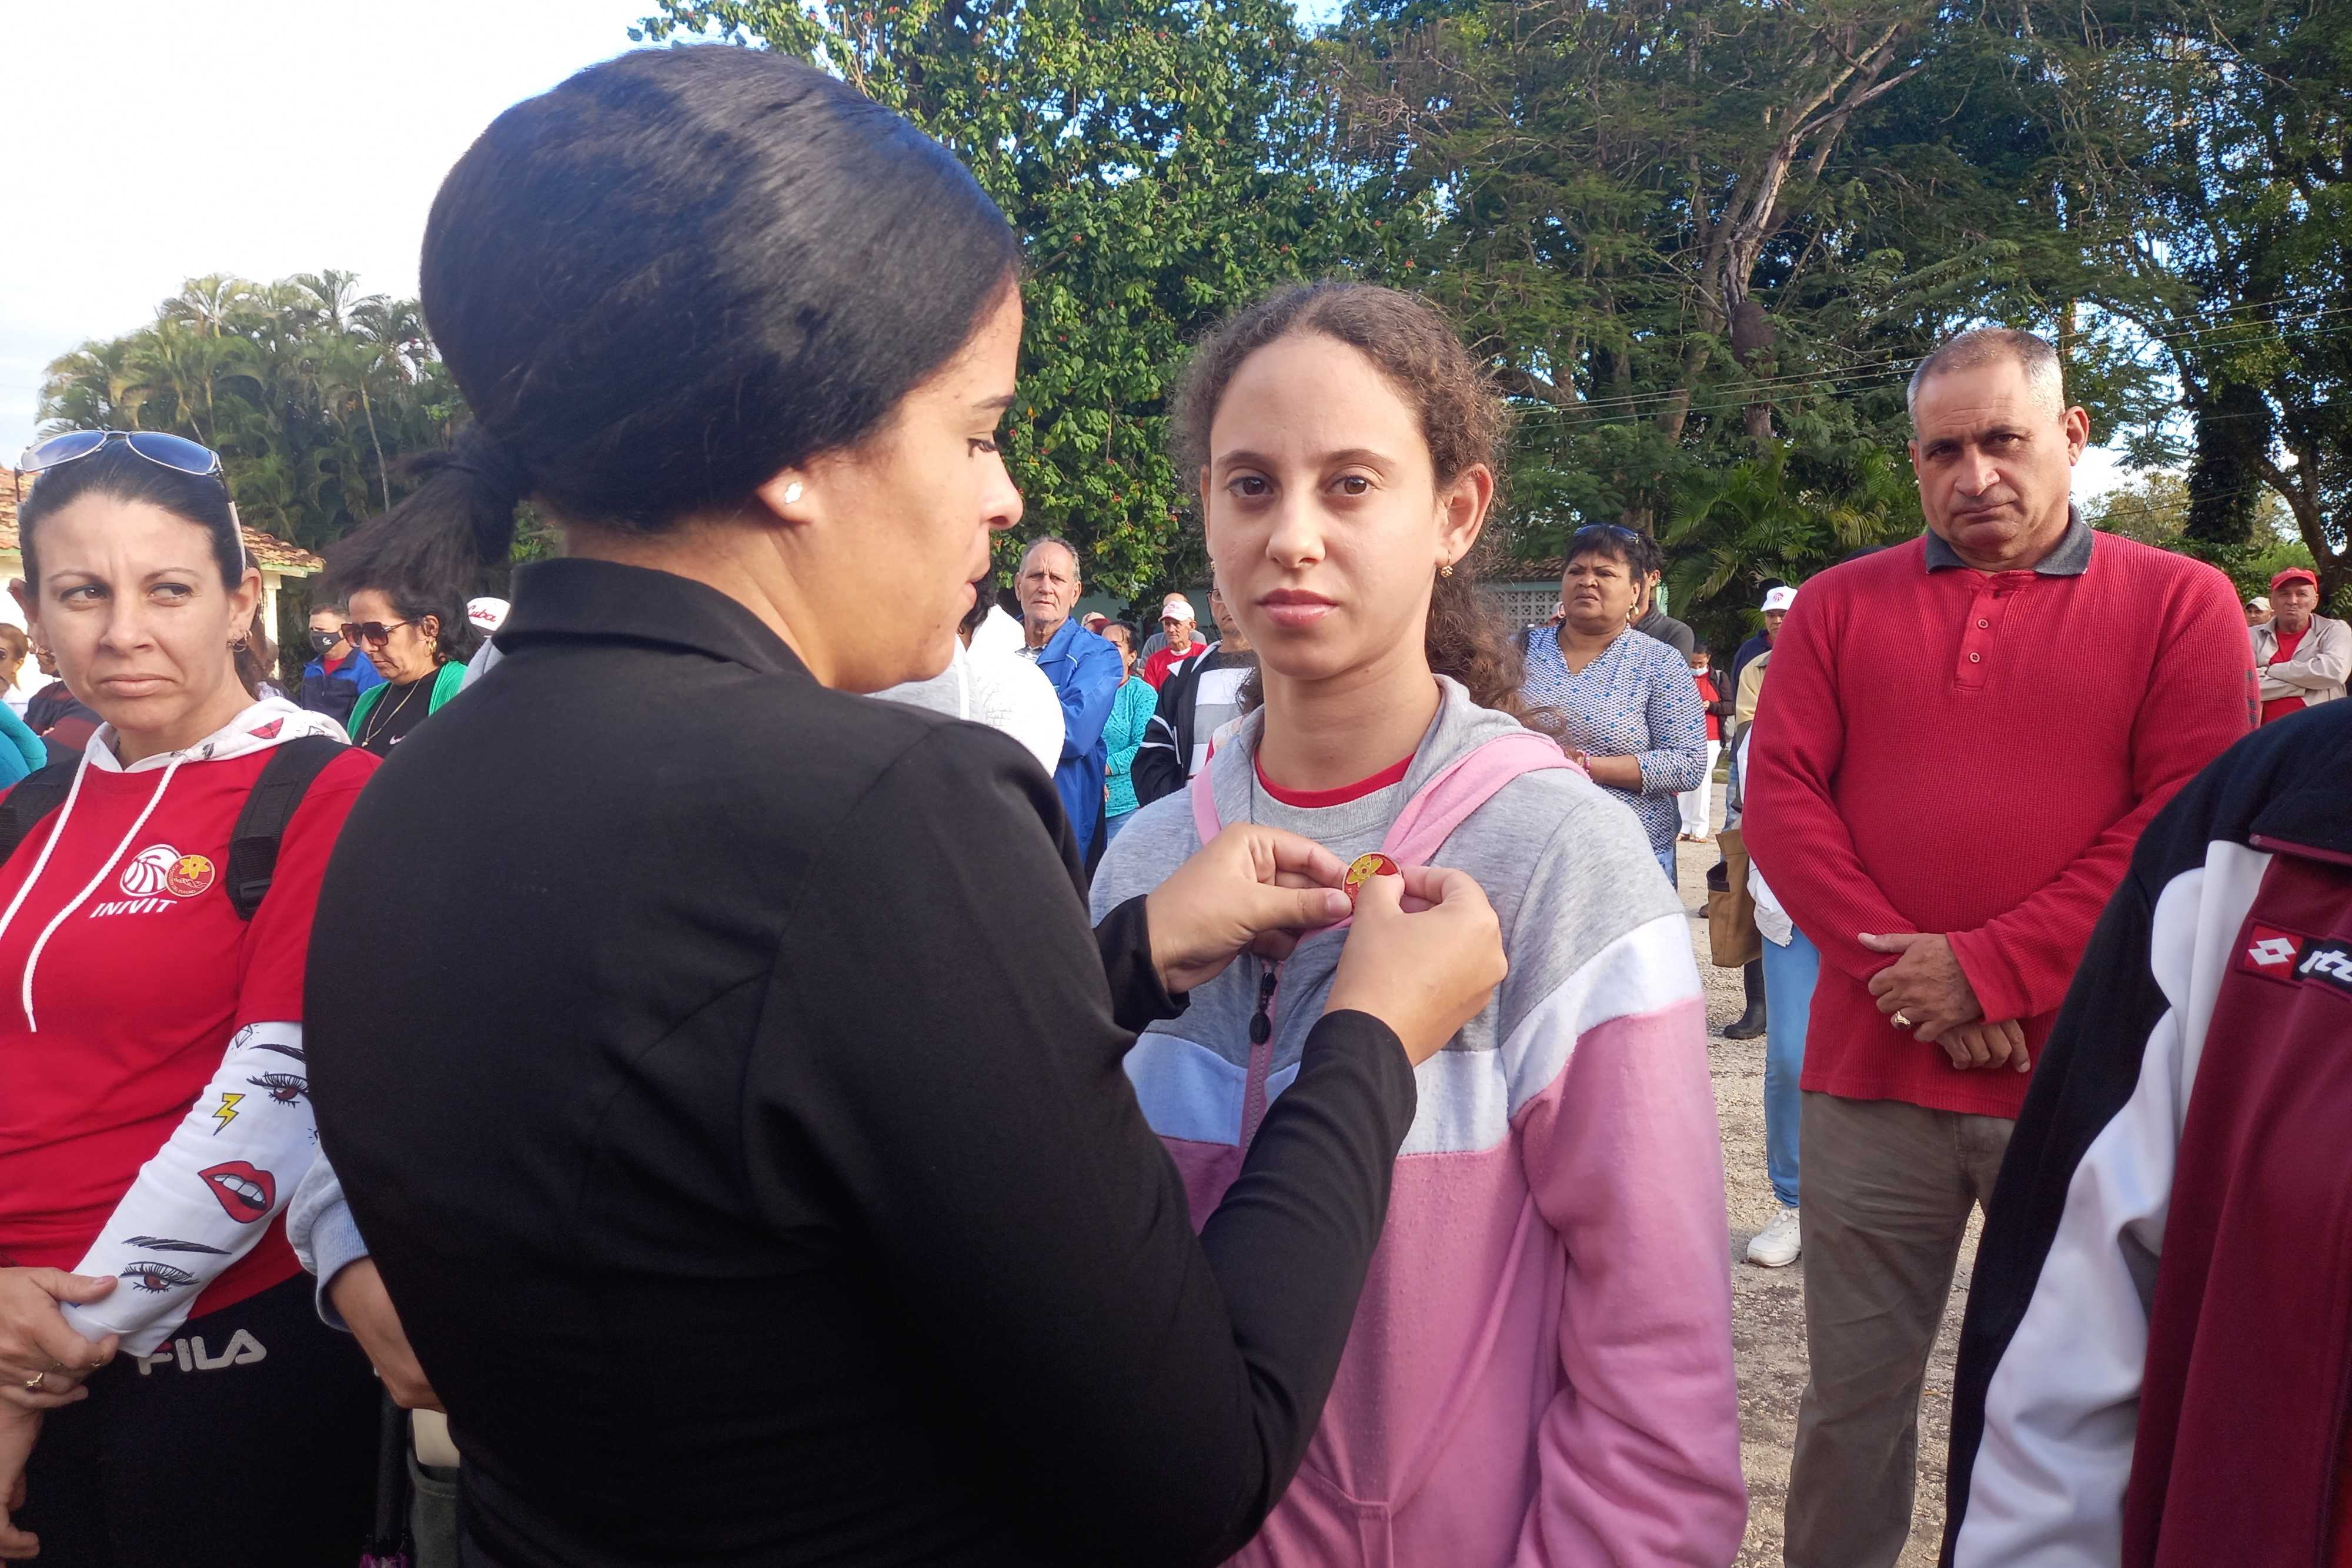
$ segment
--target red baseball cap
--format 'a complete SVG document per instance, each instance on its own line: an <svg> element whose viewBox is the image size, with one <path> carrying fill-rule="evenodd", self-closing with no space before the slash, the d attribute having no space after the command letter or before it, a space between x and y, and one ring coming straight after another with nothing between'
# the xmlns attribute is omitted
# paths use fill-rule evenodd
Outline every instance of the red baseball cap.
<svg viewBox="0 0 2352 1568"><path fill-rule="evenodd" d="M2269 586L2273 591L2277 591L2282 584L2291 580L2299 580L2308 582L2316 589L2320 586L2318 578L2312 570L2299 567L2289 567L2279 571L2270 580Z"/></svg>

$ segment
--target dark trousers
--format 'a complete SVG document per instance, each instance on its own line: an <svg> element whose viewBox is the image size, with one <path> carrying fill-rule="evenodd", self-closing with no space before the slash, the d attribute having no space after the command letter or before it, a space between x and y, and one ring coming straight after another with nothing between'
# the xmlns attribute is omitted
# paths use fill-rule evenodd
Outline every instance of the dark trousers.
<svg viewBox="0 0 2352 1568"><path fill-rule="evenodd" d="M299 1275L243 1301L190 1322L148 1361L124 1354L90 1378L89 1398L48 1414L26 1473L27 1501L14 1521L41 1537L40 1568L349 1568L365 1543L375 1485L380 1389L353 1338L324 1326L314 1314L310 1277Z"/></svg>

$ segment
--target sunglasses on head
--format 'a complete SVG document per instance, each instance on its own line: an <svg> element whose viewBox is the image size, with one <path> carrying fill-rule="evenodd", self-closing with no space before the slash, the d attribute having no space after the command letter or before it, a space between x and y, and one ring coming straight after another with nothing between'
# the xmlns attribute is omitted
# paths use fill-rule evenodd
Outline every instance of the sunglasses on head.
<svg viewBox="0 0 2352 1568"><path fill-rule="evenodd" d="M390 622L372 622L342 624L340 629L341 636L347 643L381 649L387 645L393 631L414 623L404 621Z"/></svg>
<svg viewBox="0 0 2352 1568"><path fill-rule="evenodd" d="M70 432L37 443L26 450L16 465L17 475L36 475L91 455L119 438L136 455L155 464L193 476L218 478L226 490L228 485L219 454L194 441L163 432L142 431L92 430ZM241 560L245 557L241 523L232 497L229 503L231 524L237 531Z"/></svg>
<svg viewBox="0 0 2352 1568"><path fill-rule="evenodd" d="M16 467L21 473L37 474L92 455L120 438L133 453L152 462L196 476L216 476L222 469L221 458L213 450L182 437L160 432L99 430L69 432L27 447Z"/></svg>
<svg viewBox="0 0 2352 1568"><path fill-rule="evenodd" d="M1578 528L1573 537L1579 538L1593 535L1598 535L1636 541L1641 537L1637 531L1625 526L1610 523L1592 523Z"/></svg>

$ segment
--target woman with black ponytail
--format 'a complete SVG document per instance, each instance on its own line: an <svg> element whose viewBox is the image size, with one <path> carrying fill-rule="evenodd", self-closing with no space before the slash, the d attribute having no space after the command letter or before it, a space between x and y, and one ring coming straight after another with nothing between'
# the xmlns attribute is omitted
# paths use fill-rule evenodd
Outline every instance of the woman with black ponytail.
<svg viewBox="0 0 2352 1568"><path fill-rule="evenodd" d="M321 1134L349 1205L309 1231L320 1277L406 1398L445 1405L459 1448L469 1563L1218 1563L1247 1540L1289 1482L1331 1383L1414 1103L1414 1068L1484 1002L1502 971L1494 912L1458 873L1379 877L1361 894L1325 1009L1223 1204L1193 1236L1183 1186L1146 1125L1120 1062L1136 1032L1248 947L1272 952L1349 911L1339 862L1299 837L1244 824L1090 926L1071 831L1049 779L1009 737L864 695L943 671L996 531L1022 514L998 448L1022 331L1016 237L963 167L906 122L813 68L749 48L703 47L624 55L505 113L453 169L434 206L420 269L425 313L477 423L436 475L350 547L380 579L457 583L506 555L523 497L561 529L566 555L519 569L498 672L394 749L354 812L327 881L330 904L360 916L317 934L310 970Z"/></svg>

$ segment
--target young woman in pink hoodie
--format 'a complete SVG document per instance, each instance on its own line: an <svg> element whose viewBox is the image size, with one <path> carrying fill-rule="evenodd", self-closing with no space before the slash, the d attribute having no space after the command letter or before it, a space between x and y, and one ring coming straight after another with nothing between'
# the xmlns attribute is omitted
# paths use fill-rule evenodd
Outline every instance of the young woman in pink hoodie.
<svg viewBox="0 0 2352 1568"><path fill-rule="evenodd" d="M1386 1222L1333 1393L1297 1480L1238 1562L1271 1568L1500 1568L1504 1565L1727 1563L1744 1526L1722 1178L1700 989L1682 908L1657 874L1640 825L1518 713L1517 661L1479 607L1468 562L1487 521L1501 469L1506 413L1484 374L1434 308L1391 290L1329 283L1281 291L1230 320L1197 354L1178 413L1181 463L1196 472L1217 584L1262 659L1252 701L1189 789L1142 809L1105 857L1091 894L1098 912L1158 883L1223 823L1271 822L1318 840L1348 862L1370 854L1469 871L1501 919L1511 974L1486 1009L1418 1071L1419 1109L1397 1165ZM1326 932L1277 965L1245 956L1139 1039L1126 1063L1146 1113L1183 1176L1197 1225L1230 1186L1266 1108L1289 1084L1343 941Z"/></svg>

